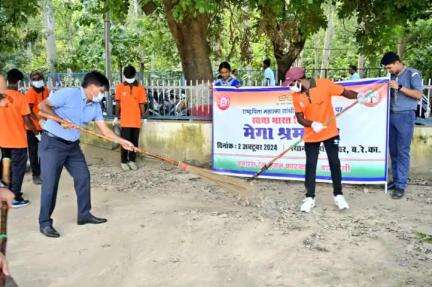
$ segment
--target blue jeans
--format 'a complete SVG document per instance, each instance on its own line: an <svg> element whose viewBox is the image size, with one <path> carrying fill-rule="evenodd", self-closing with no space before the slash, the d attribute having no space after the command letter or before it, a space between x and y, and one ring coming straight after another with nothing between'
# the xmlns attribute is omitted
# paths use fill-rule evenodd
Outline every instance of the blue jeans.
<svg viewBox="0 0 432 287"><path fill-rule="evenodd" d="M390 112L389 141L389 146L393 178L396 188L402 189L406 189L408 180L410 161L410 147L413 135L415 119L416 120L415 111L411 110L410 111L394 112Z"/></svg>

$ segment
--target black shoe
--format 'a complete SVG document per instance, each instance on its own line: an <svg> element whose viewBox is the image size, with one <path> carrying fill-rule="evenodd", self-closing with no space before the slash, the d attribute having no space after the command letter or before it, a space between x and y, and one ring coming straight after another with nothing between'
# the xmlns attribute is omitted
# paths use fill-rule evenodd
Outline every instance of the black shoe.
<svg viewBox="0 0 432 287"><path fill-rule="evenodd" d="M41 233L48 237L55 238L61 237L60 236L60 234L50 225L44 227L42 228L41 226L40 231Z"/></svg>
<svg viewBox="0 0 432 287"><path fill-rule="evenodd" d="M387 185L387 190L395 190L396 188L396 186L394 182L389 182Z"/></svg>
<svg viewBox="0 0 432 287"><path fill-rule="evenodd" d="M82 219L78 219L77 225L91 224L101 224L107 222L107 219L103 218L99 218L94 216L95 215L89 214L90 215L86 218Z"/></svg>
<svg viewBox="0 0 432 287"><path fill-rule="evenodd" d="M397 188L391 193L391 197L394 199L400 199L404 196L405 190Z"/></svg>
<svg viewBox="0 0 432 287"><path fill-rule="evenodd" d="M42 184L42 180L41 180L40 176L33 176L33 183L36 185L40 185Z"/></svg>

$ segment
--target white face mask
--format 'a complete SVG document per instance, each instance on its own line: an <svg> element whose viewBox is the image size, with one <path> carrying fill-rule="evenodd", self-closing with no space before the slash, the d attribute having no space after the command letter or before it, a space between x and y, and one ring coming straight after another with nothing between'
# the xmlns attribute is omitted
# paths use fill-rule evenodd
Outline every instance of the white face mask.
<svg viewBox="0 0 432 287"><path fill-rule="evenodd" d="M290 90L294 92L301 92L302 88L302 87L301 83L297 82L294 84L296 85L290 86Z"/></svg>
<svg viewBox="0 0 432 287"><path fill-rule="evenodd" d="M135 82L135 77L133 78L125 78L127 77L124 78L127 83L131 84Z"/></svg>
<svg viewBox="0 0 432 287"><path fill-rule="evenodd" d="M44 85L44 81L42 80L38 80L40 81L32 81L31 83L33 87L38 88L38 89L43 87Z"/></svg>
<svg viewBox="0 0 432 287"><path fill-rule="evenodd" d="M99 93L95 96L93 97L92 101L96 103L98 103L102 101L105 96L105 94L101 92Z"/></svg>

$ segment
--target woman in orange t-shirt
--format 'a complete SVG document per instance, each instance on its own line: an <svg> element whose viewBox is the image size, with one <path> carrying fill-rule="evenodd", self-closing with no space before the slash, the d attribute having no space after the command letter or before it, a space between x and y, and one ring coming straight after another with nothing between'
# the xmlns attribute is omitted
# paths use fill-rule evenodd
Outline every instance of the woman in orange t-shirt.
<svg viewBox="0 0 432 287"><path fill-rule="evenodd" d="M342 180L339 156L339 133L336 123L336 119L332 103L331 96L343 96L350 99L357 99L357 92L351 90L347 90L327 79L305 79L305 69L297 67L293 67L286 73L284 85L289 86L293 94L293 103L297 119L300 124L304 126L304 135L303 139L305 143L306 161L305 179L306 197L301 206L301 211L306 212L310 212L315 205L316 170L320 146L322 142L326 151L330 167L334 193L334 199L335 203L339 209L348 209L349 206L344 197L342 191ZM363 101L359 97L358 101Z"/></svg>
<svg viewBox="0 0 432 287"><path fill-rule="evenodd" d="M131 142L137 147L139 143L139 137L141 125L141 119L144 114L144 105L147 101L147 94L145 88L140 84L136 78L136 69L130 65L125 67L123 72L124 78L124 82L117 85L115 90L116 110L116 116L113 122L113 125L117 123L120 117L121 136ZM126 150L122 148L121 151L121 167L124 171L131 170L137 170L136 159L136 152Z"/></svg>

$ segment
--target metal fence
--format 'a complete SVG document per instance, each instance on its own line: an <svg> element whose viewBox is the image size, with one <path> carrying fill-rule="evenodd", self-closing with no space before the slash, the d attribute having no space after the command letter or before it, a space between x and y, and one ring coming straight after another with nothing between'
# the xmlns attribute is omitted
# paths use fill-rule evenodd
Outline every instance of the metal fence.
<svg viewBox="0 0 432 287"><path fill-rule="evenodd" d="M431 116L431 104L432 86L432 82L430 78L425 85L425 81L423 81L424 89L424 94L422 98L419 102L418 112L418 116L422 118L430 118Z"/></svg>
<svg viewBox="0 0 432 287"><path fill-rule="evenodd" d="M148 98L147 110L145 118L151 119L172 120L199 120L212 121L212 83L203 81L187 82L183 80L169 81L160 80L152 81L145 80L143 82L147 90ZM418 105L417 116L421 118L431 118L431 112L432 80L424 81L424 94ZM111 90L107 98L103 103L104 115L109 118L113 118L113 112L115 107L114 94L115 86L118 82L112 85ZM81 78L65 77L54 85L52 81L47 82L51 90L55 90L62 87L75 86L79 86ZM242 86L263 86L265 82L258 80L251 78L244 78L242 81ZM22 87L20 88L23 92L29 88L28 83L24 83ZM315 71L308 71L312 73Z"/></svg>
<svg viewBox="0 0 432 287"><path fill-rule="evenodd" d="M148 106L146 118L153 119L188 120L212 120L212 103L211 82L198 81L194 82L180 82L157 81L155 82L143 83L146 87L148 96Z"/></svg>

